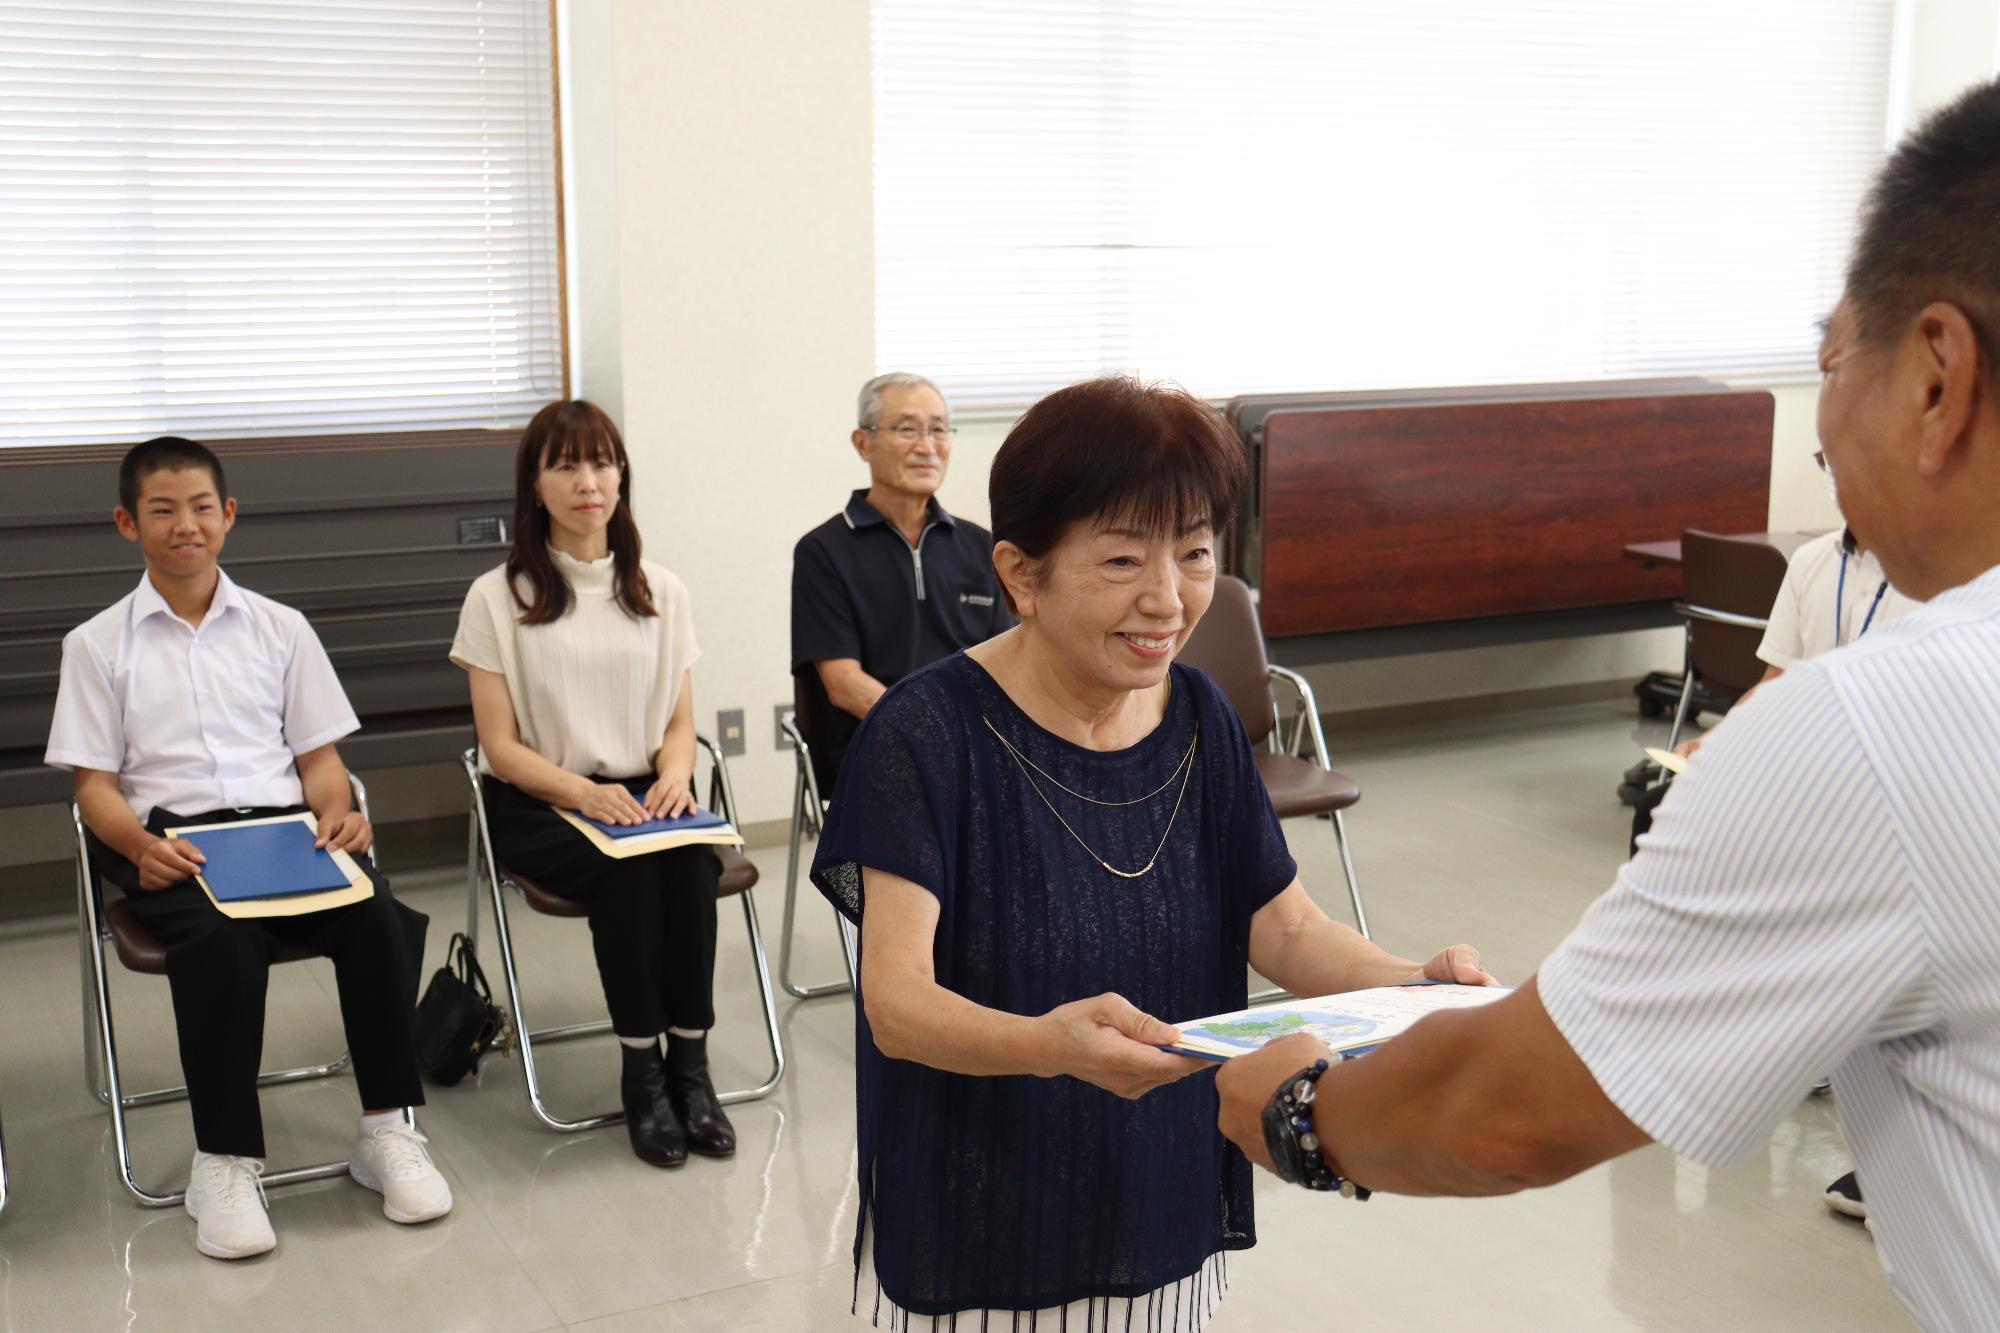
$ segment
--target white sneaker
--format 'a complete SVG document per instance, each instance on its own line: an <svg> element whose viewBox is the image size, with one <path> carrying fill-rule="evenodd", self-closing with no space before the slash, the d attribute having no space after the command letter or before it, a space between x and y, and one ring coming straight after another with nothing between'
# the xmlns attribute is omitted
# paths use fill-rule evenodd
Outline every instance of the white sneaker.
<svg viewBox="0 0 2000 1333"><path fill-rule="evenodd" d="M384 1216L400 1224L422 1223L449 1213L454 1203L448 1184L434 1166L424 1147L426 1136L400 1123L379 1128L359 1138L349 1164L349 1173L357 1183L384 1196Z"/></svg>
<svg viewBox="0 0 2000 1333"><path fill-rule="evenodd" d="M196 1150L183 1207L197 1223L196 1247L201 1254L223 1260L241 1259L272 1251L277 1239L268 1218L261 1178L265 1163L257 1159L225 1155L212 1155Z"/></svg>

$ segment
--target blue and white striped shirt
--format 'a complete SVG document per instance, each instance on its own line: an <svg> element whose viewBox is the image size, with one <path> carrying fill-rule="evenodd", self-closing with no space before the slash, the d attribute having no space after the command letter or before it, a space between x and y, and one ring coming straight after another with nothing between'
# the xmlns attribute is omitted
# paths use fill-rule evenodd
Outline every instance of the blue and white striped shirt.
<svg viewBox="0 0 2000 1333"><path fill-rule="evenodd" d="M1931 1330L2000 1330L2000 567L1845 648L1798 665L1761 691L1711 739L1660 809L1636 857L1541 969L1539 987L1547 1012L1613 1102L1648 1135L1692 1159L1717 1166L1748 1158L1829 1068L1889 1280L1919 1323Z"/></svg>

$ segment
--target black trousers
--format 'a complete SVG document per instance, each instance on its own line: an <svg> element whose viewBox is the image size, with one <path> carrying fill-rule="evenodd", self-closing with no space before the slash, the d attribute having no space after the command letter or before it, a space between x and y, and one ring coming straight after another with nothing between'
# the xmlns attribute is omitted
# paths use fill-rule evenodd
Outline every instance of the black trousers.
<svg viewBox="0 0 2000 1333"><path fill-rule="evenodd" d="M292 917L240 920L222 914L192 878L154 892L140 889L135 865L98 843L93 854L100 872L120 888L130 911L164 946L180 1051L198 1148L210 1153L263 1157L265 1148L256 1081L261 1063L269 966L286 946L300 946L329 958L334 965L341 1013L362 1106L377 1108L421 1105L424 1100L414 1047L412 1020L428 918L396 901L369 857L354 857L375 885L373 897L358 904ZM176 825L254 818L294 811L254 808L184 816L156 810L147 827L157 833Z"/></svg>
<svg viewBox="0 0 2000 1333"><path fill-rule="evenodd" d="M692 846L623 859L607 857L543 802L488 774L482 784L495 855L501 865L572 901L586 904L600 978L615 1033L624 1038L652 1037L671 1027L704 1031L714 1025L712 994L716 946L719 860L710 846Z"/></svg>

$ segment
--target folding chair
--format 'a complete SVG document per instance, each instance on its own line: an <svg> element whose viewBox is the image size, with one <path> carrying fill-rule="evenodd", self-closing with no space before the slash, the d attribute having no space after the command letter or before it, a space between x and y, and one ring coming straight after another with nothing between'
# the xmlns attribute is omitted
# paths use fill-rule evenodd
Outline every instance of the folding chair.
<svg viewBox="0 0 2000 1333"><path fill-rule="evenodd" d="M488 888L495 917L495 931L529 1103L535 1115L550 1128L566 1134L624 1122L623 1109L570 1120L551 1112L544 1098L536 1062L535 1046L612 1031L609 1018L532 1030L527 1019L509 921L507 891L512 889L530 909L545 916L587 918L588 906L559 896L496 861L482 797L482 781L475 748L466 750L460 759L470 788L469 883ZM725 1105L761 1099L778 1087L786 1065L771 979L752 892L759 876L756 867L735 847L717 847L722 866L717 898L735 897L740 901L760 994L773 1065L767 1079L752 1087L721 1093L718 1100ZM711 762L709 807L735 823L735 801L722 754L711 738L696 736ZM477 896L469 906L468 935L477 929Z"/></svg>
<svg viewBox="0 0 2000 1333"><path fill-rule="evenodd" d="M1249 586L1235 576L1218 576L1211 605L1177 659L1210 674L1235 706L1252 746L1262 746L1254 758L1279 819L1310 815L1330 818L1359 933L1371 936L1341 813L1360 799L1359 785L1332 767L1314 692L1303 676L1268 661L1256 608ZM1298 709L1286 747L1279 749L1278 714L1272 684L1280 680L1295 692ZM1287 997L1284 989L1274 987L1249 997L1254 1004ZM1311 738L1314 762L1294 755L1302 734Z"/></svg>
<svg viewBox="0 0 2000 1333"><path fill-rule="evenodd" d="M834 776L827 764L823 735L824 694L796 674L794 678L794 708L781 719L780 730L793 749L796 771L789 840L779 971L781 985L791 995L803 1001L853 990L858 969L852 924L836 910L834 914L847 975L846 980L813 985L799 985L791 976L795 914L804 839L809 835L816 840L821 835L826 805L821 796L823 785L830 787Z"/></svg>
<svg viewBox="0 0 2000 1333"><path fill-rule="evenodd" d="M1693 703L1697 680L1703 688L1733 701L1762 681L1767 666L1756 655L1789 564L1785 552L1761 540L1733 538L1690 528L1683 533L1683 599L1674 606L1685 622L1685 663L1683 684L1667 746L1671 750L1695 711Z"/></svg>
<svg viewBox="0 0 2000 1333"><path fill-rule="evenodd" d="M185 1100L188 1094L185 1084L133 1093L125 1092L119 1062L105 960L105 943L109 940L126 970L147 975L166 975L166 950L121 899L105 903L102 897L97 855L114 855L89 833L74 802L70 807L76 839L86 1087L109 1110L121 1179L126 1189L142 1206L164 1208L182 1203L185 1190L154 1194L136 1182L126 1114L133 1108ZM323 1079L343 1071L351 1061L345 1051L331 1062L260 1073L258 1087ZM349 1163L344 1159L270 1173L261 1177L266 1188L347 1175ZM285 945L274 960L283 964L319 956L304 946ZM361 779L349 773L355 808L368 818L370 809ZM405 1122L416 1124L409 1108L402 1108Z"/></svg>

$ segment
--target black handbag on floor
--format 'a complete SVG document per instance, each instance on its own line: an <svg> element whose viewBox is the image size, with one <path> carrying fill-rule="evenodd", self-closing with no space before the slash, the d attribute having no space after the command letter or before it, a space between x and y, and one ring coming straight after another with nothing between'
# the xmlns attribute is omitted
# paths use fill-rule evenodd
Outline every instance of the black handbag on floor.
<svg viewBox="0 0 2000 1333"><path fill-rule="evenodd" d="M502 1011L493 1003L490 988L477 960L472 941L462 932L454 934L447 949L447 965L435 972L414 1014L415 1045L420 1070L429 1080L443 1086L454 1085L476 1069L483 1055L504 1045L506 1025Z"/></svg>

